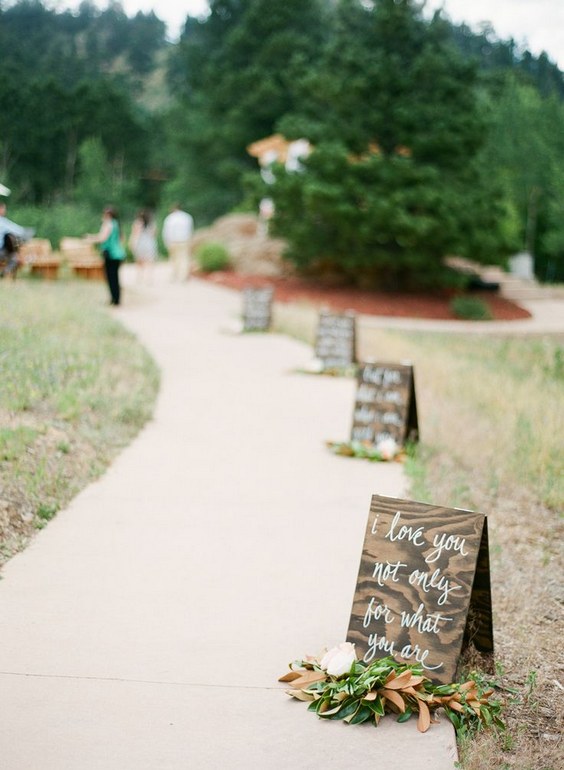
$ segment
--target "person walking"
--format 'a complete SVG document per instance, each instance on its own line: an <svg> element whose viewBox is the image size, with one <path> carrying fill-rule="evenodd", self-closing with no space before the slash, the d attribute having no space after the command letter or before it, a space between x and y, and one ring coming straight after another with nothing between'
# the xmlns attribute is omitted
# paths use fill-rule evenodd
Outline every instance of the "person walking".
<svg viewBox="0 0 564 770"><path fill-rule="evenodd" d="M125 250L122 244L118 213L114 207L109 206L104 209L101 227L98 234L86 236L89 241L98 245L104 259L106 280L109 288L111 300L110 305L120 306L121 296L121 289L119 279L119 269L125 257Z"/></svg>
<svg viewBox="0 0 564 770"><path fill-rule="evenodd" d="M182 281L186 280L189 274L190 264L190 242L193 231L193 219L191 215L181 209L180 204L175 204L172 208L170 214L164 219L162 234L163 240L168 252L172 267L172 280Z"/></svg>
<svg viewBox="0 0 564 770"><path fill-rule="evenodd" d="M144 276L148 276L149 272L157 257L156 225L150 211L145 209L140 211L137 215L133 223L129 241L129 245L138 269L138 276L139 280L143 280Z"/></svg>

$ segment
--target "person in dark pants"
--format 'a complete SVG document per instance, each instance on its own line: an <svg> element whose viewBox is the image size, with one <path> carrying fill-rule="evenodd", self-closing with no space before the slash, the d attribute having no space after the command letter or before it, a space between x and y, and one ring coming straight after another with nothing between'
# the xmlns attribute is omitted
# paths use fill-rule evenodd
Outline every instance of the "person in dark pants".
<svg viewBox="0 0 564 770"><path fill-rule="evenodd" d="M8 219L6 215L6 203L0 200L0 278L7 276L13 279L16 277L16 273L20 265L20 261L18 253L20 243L27 240L33 236L35 230L23 227Z"/></svg>
<svg viewBox="0 0 564 770"><path fill-rule="evenodd" d="M110 305L120 305L121 295L121 289L119 281L119 268L125 257L125 250L122 244L118 213L115 208L109 206L104 209L100 231L97 235L88 236L89 240L98 245L104 259L106 279L108 284L111 300Z"/></svg>

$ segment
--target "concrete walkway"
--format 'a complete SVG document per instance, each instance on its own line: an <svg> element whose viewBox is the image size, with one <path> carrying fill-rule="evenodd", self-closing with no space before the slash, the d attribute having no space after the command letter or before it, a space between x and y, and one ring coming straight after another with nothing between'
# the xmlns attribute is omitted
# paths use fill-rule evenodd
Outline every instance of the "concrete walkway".
<svg viewBox="0 0 564 770"><path fill-rule="evenodd" d="M401 496L405 491L401 465L375 464L332 456L323 446L324 440L348 438L355 384L352 380L295 374L312 357L310 347L278 335L238 335L223 332L240 311L239 297L233 292L195 281L183 286L170 285L159 272L152 287L127 289L125 306L115 312L148 348L162 368L162 386L154 419L100 480L87 488L20 554L5 567L0 585L0 680L2 711L0 722L0 769L5 770L135 770L364 768L452 770L456 756L453 730L446 719L422 736L413 721L403 726L386 718L378 729L321 721L285 696L277 680L289 661L345 639L371 493Z"/></svg>

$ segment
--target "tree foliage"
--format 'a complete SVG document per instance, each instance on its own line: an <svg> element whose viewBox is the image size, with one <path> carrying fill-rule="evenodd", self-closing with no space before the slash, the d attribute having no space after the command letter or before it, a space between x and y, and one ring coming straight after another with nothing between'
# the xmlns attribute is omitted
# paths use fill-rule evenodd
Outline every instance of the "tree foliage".
<svg viewBox="0 0 564 770"><path fill-rule="evenodd" d="M491 98L490 109L491 123L483 156L491 174L500 179L517 213L519 248L535 255L537 275L542 279L564 280L564 219L562 212L564 181L564 102L555 94L545 97L532 85L511 74L506 76Z"/></svg>
<svg viewBox="0 0 564 770"><path fill-rule="evenodd" d="M51 11L38 0L25 0L6 9L0 8L0 46L3 76L0 86L0 135L2 139L0 165L3 180L15 188L21 200L39 203L71 198L79 169L78 147L89 137L100 137L112 163L121 165L123 174L132 177L140 174L151 151L150 118L132 97L143 75L152 67L155 55L164 45L164 24L152 14L140 14L129 20L119 5L113 3L103 12L84 2L77 13Z"/></svg>
<svg viewBox="0 0 564 770"><path fill-rule="evenodd" d="M447 26L439 17L429 24L421 18L418 6L410 0L382 0L372 7L354 0L343 0L336 10L335 33L322 56L320 67L309 75L300 113L292 118L317 144L303 174L291 174L280 169L272 193L276 204L275 229L290 241L290 258L302 268L340 272L349 280L372 285L406 288L440 284L448 278L442 259L449 253L463 254L482 261L499 261L511 245L507 236L501 191L492 184L478 160L478 152L485 140L486 126L478 98L476 69L451 44Z"/></svg>
<svg viewBox="0 0 564 770"><path fill-rule="evenodd" d="M323 32L323 4L318 0L287 0L283 3L273 3L268 0L211 0L209 16L204 20L188 19L171 73L171 82L177 95L177 105L170 115L171 142L183 181L175 188L173 198L184 188L182 198L187 201L199 221L211 219L232 207L240 200L242 177L254 164L245 150L248 144L272 133L279 118L294 107L293 87L315 63L316 54Z"/></svg>
<svg viewBox="0 0 564 770"><path fill-rule="evenodd" d="M0 88L0 180L14 189L14 203L64 206L74 201L97 208L103 195L101 170L106 169L106 194L123 208L182 200L201 225L243 203L250 188L254 199L265 192L247 145L278 131L290 138L308 137L316 148L305 174L290 176L277 170L277 228L290 239L292 259L303 269L335 269L351 280L395 286L442 281L441 255L452 251L494 263L511 249L533 250L540 278L564 278L563 172L564 75L545 54L535 57L511 40L502 41L485 25L478 34L436 16L425 22L414 0L211 0L207 17L188 18L179 44L167 43L164 24L152 12L128 17L118 1L103 10L87 0L74 12L57 10L40 0L0 4L0 58L4 72ZM88 170L96 149L105 162Z"/></svg>

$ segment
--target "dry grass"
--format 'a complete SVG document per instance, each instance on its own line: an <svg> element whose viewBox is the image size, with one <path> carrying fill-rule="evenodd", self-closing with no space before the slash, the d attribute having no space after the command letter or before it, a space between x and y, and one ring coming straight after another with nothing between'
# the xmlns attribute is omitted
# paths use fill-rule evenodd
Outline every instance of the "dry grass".
<svg viewBox="0 0 564 770"><path fill-rule="evenodd" d="M158 374L154 365L140 345L102 309L105 290L97 284L72 282L45 283L28 281L0 282L0 565L24 546L37 529L41 528L87 483L101 474L122 447L126 445L150 416L158 385Z"/></svg>
<svg viewBox="0 0 564 770"><path fill-rule="evenodd" d="M442 505L468 508L488 514L497 672L505 689L507 733L500 737L486 733L460 746L463 770L557 770L564 767L561 738L563 725L564 663L562 656L562 520L557 514L564 500L562 464L564 428L564 351L556 339L525 339L381 331L361 327L359 333L359 358L386 361L410 360L414 364L419 420L422 440L415 457L406 467L411 483L411 498ZM276 319L278 327L312 343L318 318L312 309L277 306Z"/></svg>

